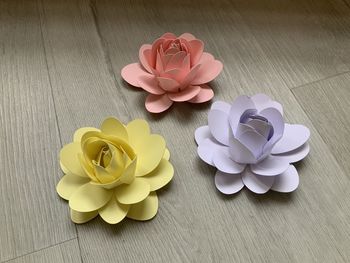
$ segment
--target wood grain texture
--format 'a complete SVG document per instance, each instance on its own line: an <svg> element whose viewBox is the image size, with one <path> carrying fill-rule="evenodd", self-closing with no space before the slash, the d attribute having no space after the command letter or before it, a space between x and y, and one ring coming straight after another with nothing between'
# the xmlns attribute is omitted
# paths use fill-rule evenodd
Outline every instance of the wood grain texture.
<svg viewBox="0 0 350 263"><path fill-rule="evenodd" d="M272 62L275 70L283 79L289 87L295 87L313 81L328 77L340 72L349 71L350 25L349 9L340 1L328 1L322 0L318 1L306 0L295 1L289 0L270 0L258 1L260 0L239 1L231 0L235 8L246 22L265 53Z"/></svg>
<svg viewBox="0 0 350 263"><path fill-rule="evenodd" d="M320 82L318 82L302 87L293 89L293 92L314 125L317 129L323 139L329 147L335 158L341 165L346 173L350 177L350 119L348 115L350 111L350 73L346 73Z"/></svg>
<svg viewBox="0 0 350 263"><path fill-rule="evenodd" d="M81 261L80 253L77 238L72 240L68 241L55 246L50 247L28 255L8 261L8 263L45 263L49 262L54 263L80 263Z"/></svg>
<svg viewBox="0 0 350 263"><path fill-rule="evenodd" d="M307 262L328 261L345 262L349 254L349 199L347 192L350 182L331 154L323 155L329 150L285 83L241 16L228 1L171 2L154 1L150 2L98 1L92 3L93 14L89 14L84 2L74 3L66 1L55 8L45 8L46 15L47 39L51 44L50 54L63 83L68 83L80 76L80 70L72 67L75 62L64 56L78 57L81 53L90 54L101 48L101 43L93 32L88 19L97 19L97 35L101 36L105 48L104 53L95 58L97 64L105 57L107 65L111 61L108 73L114 74L105 79L115 78L114 87L109 86L104 89L105 96L95 97L94 106L100 110L97 114L79 112L81 107L89 108L90 95L100 92L99 87L79 85L75 87L80 96L80 106L76 106L76 97L64 96L60 91L55 94L70 113L78 111L82 119L97 121L104 114L110 114L110 105L123 105L129 114L120 116L123 121L141 116L149 121L154 131L163 134L172 153L172 161L176 169L175 178L169 187L160 193L160 207L158 216L150 222L141 223L128 220L117 226L108 226L99 219L78 227L83 262L141 261L146 262ZM233 197L222 196L215 189L213 179L214 171L199 160L193 138L195 128L206 123L207 105L178 104L166 113L155 117L144 110L145 94L126 85L120 78L119 73L123 66L137 60L138 48L143 43L150 42L165 31L183 32L191 31L205 41L208 50L225 63L225 70L214 84L217 98L231 101L239 94L253 94L257 92L266 92L282 102L285 106L287 120L305 124L311 128L313 136L311 140L312 154L298 167L301 178L301 185L298 191L290 195L271 193L264 196L256 196L245 190ZM71 130L72 117L64 115L57 109L65 130ZM61 35L55 26L63 20L71 27L64 27L67 36L57 43ZM75 46L82 42L81 38L90 40L88 46L81 46L83 50L78 49L67 51L59 46ZM64 20L67 13L76 14L73 19ZM69 92L67 88L57 85L57 89ZM77 39L75 32L80 34ZM66 63L56 63L62 60Z"/></svg>
<svg viewBox="0 0 350 263"><path fill-rule="evenodd" d="M76 236L74 225L65 219L68 214L67 207L59 199L55 191L55 183L59 177L57 154L60 148L60 142L49 78L43 49L39 18L36 3L28 1L0 1L0 40L1 52L0 75L0 154L0 262L44 248L72 238Z"/></svg>

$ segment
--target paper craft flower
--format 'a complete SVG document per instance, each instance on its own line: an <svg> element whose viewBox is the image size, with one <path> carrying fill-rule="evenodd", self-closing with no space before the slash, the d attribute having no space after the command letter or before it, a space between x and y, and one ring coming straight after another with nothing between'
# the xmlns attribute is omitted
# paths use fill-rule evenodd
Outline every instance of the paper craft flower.
<svg viewBox="0 0 350 263"><path fill-rule="evenodd" d="M187 101L193 103L202 103L211 100L214 95L213 90L206 84L218 76L223 67L222 63L214 58L211 54L204 52L204 45L202 41L196 38L191 34L185 33L177 37L171 33L166 33L152 43L142 45L139 51L139 63L129 64L122 69L121 74L124 80L133 86L141 88L150 93L146 99L145 106L148 111L154 113L159 113L166 110L175 102L182 102Z"/></svg>
<svg viewBox="0 0 350 263"><path fill-rule="evenodd" d="M84 223L94 218L99 214L106 223L116 224L126 217L137 220L149 220L156 215L158 207L158 199L155 191L163 187L172 179L174 171L169 161L170 154L162 136L155 134L151 134L147 122L139 119L132 121L125 126L119 121L113 118L108 118L102 124L101 129L87 127L79 129L75 132L73 142L64 146L60 153L60 161L61 167L65 174L57 186L57 192L62 198L69 201L72 221L76 223Z"/></svg>
<svg viewBox="0 0 350 263"><path fill-rule="evenodd" d="M199 127L195 132L195 139L198 145L198 154L202 160L218 169L215 176L215 183L218 190L225 194L232 194L238 192L245 186L252 191L258 194L266 193L269 189L280 192L293 192L299 184L299 178L296 168L290 164L299 161L309 153L309 146L307 142L310 135L309 129L302 125L284 123L282 105L270 99L267 95L257 94L252 97L244 96L238 97L232 105L221 101L213 103L208 116L208 126Z"/></svg>

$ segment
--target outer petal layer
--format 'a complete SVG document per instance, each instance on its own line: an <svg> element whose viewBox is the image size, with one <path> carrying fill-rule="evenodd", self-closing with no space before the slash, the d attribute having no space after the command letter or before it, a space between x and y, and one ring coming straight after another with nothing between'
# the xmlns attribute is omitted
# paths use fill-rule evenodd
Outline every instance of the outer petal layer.
<svg viewBox="0 0 350 263"><path fill-rule="evenodd" d="M157 168L150 173L142 177L150 186L150 191L155 191L161 188L170 182L173 176L174 172L173 165L172 167L171 163L164 159L162 159Z"/></svg>
<svg viewBox="0 0 350 263"><path fill-rule="evenodd" d="M191 84L194 85L198 85L207 83L211 81L217 77L223 69L223 65L220 61L216 60L205 60L199 69L196 75L196 77L192 80Z"/></svg>
<svg viewBox="0 0 350 263"><path fill-rule="evenodd" d="M258 194L262 194L267 192L272 186L274 182L275 178L275 177L260 176L253 173L248 169L246 169L243 174L243 175L242 179L245 186L253 192Z"/></svg>
<svg viewBox="0 0 350 263"><path fill-rule="evenodd" d="M149 195L150 191L150 186L146 181L141 178L135 178L135 180L130 184L124 184L117 187L115 194L117 199L119 203L126 204L134 204L140 202L146 198Z"/></svg>
<svg viewBox="0 0 350 263"><path fill-rule="evenodd" d="M70 196L80 187L90 181L90 179L86 177L86 178L78 176L72 174L68 174L64 176L63 176L59 182L56 187L57 192L63 199L68 200L69 200Z"/></svg>
<svg viewBox="0 0 350 263"><path fill-rule="evenodd" d="M71 219L74 223L78 224L82 224L87 222L91 220L97 216L98 215L98 211L84 212L80 212L70 209L70 213Z"/></svg>
<svg viewBox="0 0 350 263"><path fill-rule="evenodd" d="M132 205L129 210L127 217L132 219L137 220L143 221L152 219L156 214L158 209L158 200L157 196L155 192L151 192L147 198L141 202Z"/></svg>
<svg viewBox="0 0 350 263"><path fill-rule="evenodd" d="M141 66L139 63L133 63L124 67L121 72L121 75L124 80L131 85L135 87L140 87L139 80L140 77L148 74Z"/></svg>
<svg viewBox="0 0 350 263"><path fill-rule="evenodd" d="M159 113L164 111L168 109L173 103L173 101L169 99L167 95L166 94L158 96L158 95L149 94L146 99L145 105L147 110L152 113Z"/></svg>
<svg viewBox="0 0 350 263"><path fill-rule="evenodd" d="M299 184L299 178L298 173L294 166L290 165L288 169L284 172L281 174L276 176L275 179L274 183L271 188L271 190L287 193L294 191L298 186Z"/></svg>
<svg viewBox="0 0 350 263"><path fill-rule="evenodd" d="M232 194L236 193L241 190L244 186L243 181L242 183L241 175L236 175L224 173L220 171L217 171L215 177L215 184L218 190L224 194Z"/></svg>
<svg viewBox="0 0 350 263"><path fill-rule="evenodd" d="M203 84L199 86L201 87L201 88L198 94L190 100L188 101L191 103L203 103L209 101L213 98L214 94L213 90L207 85Z"/></svg>
<svg viewBox="0 0 350 263"><path fill-rule="evenodd" d="M60 163L64 172L69 172L76 175L86 177L86 173L85 172L82 168L79 161L78 154L82 153L81 147L80 143L76 142L75 143L71 143L66 145L61 149L60 154Z"/></svg>
<svg viewBox="0 0 350 263"><path fill-rule="evenodd" d="M115 198L111 198L111 199L104 207L100 208L98 212L103 220L110 224L116 224L123 220L125 217L128 211L130 206L128 205L118 203L116 199Z"/></svg>

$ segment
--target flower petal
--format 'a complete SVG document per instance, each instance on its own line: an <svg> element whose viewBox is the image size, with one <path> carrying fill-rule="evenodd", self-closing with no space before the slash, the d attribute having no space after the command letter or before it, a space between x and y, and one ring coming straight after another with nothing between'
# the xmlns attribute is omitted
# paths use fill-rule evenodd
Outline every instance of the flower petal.
<svg viewBox="0 0 350 263"><path fill-rule="evenodd" d="M149 75L141 66L139 63L133 63L124 67L121 72L121 75L124 80L131 85L135 87L140 87L139 80L140 76Z"/></svg>
<svg viewBox="0 0 350 263"><path fill-rule="evenodd" d="M226 194L233 194L239 192L244 186L242 179L240 174L230 174L222 172L218 170L215 175L215 184L217 188L221 193Z"/></svg>
<svg viewBox="0 0 350 263"><path fill-rule="evenodd" d="M189 48L190 46L189 52L191 56L191 65L196 65L200 59L202 55L204 48L204 44L201 40L197 39L196 39L188 41Z"/></svg>
<svg viewBox="0 0 350 263"><path fill-rule="evenodd" d="M212 99L214 95L214 93L212 89L207 85L204 84L200 85L201 88L198 94L190 100L188 101L191 103L203 103L208 101Z"/></svg>
<svg viewBox="0 0 350 263"><path fill-rule="evenodd" d="M237 127L240 121L242 114L248 110L252 110L253 111L255 110L255 106L251 99L247 96L243 95L244 96L239 96L234 102L231 107L229 114L229 120L231 127L232 130L235 135L237 128Z"/></svg>
<svg viewBox="0 0 350 263"><path fill-rule="evenodd" d="M130 205L122 204L118 203L116 199L117 198L111 198L111 200L103 207L98 210L98 212L103 220L108 223L111 224L116 224L123 220L126 216L129 210Z"/></svg>
<svg viewBox="0 0 350 263"><path fill-rule="evenodd" d="M124 125L118 120L112 117L111 117L104 120L101 126L101 131L106 134L114 136L127 142L128 142L128 134L126 129Z"/></svg>
<svg viewBox="0 0 350 263"><path fill-rule="evenodd" d="M232 159L236 162L244 164L245 163L255 163L256 161L256 159L253 153L245 146L239 141L235 138L230 139L229 152Z"/></svg>
<svg viewBox="0 0 350 263"><path fill-rule="evenodd" d="M207 138L200 143L197 149L197 152L200 158L205 162L210 165L214 166L213 160L214 154L218 151L223 151L226 153L228 153L229 149L227 146L222 145L219 143L214 140L216 139Z"/></svg>
<svg viewBox="0 0 350 263"><path fill-rule="evenodd" d="M157 95L149 94L146 99L145 106L148 111L152 113L159 113L164 111L171 107L171 106L173 103L173 101L169 99L168 95L166 94L158 96Z"/></svg>
<svg viewBox="0 0 350 263"><path fill-rule="evenodd" d="M70 213L71 219L74 223L78 224L82 224L87 222L91 220L97 216L98 215L98 211L84 212L79 212L72 209L70 209Z"/></svg>
<svg viewBox="0 0 350 263"><path fill-rule="evenodd" d="M214 162L216 168L222 172L230 174L237 174L242 173L246 165L244 164L240 164L234 161L230 158L228 154L222 151L218 151L214 154L213 159L213 164Z"/></svg>
<svg viewBox="0 0 350 263"><path fill-rule="evenodd" d="M133 148L136 147L150 135L150 129L148 124L147 121L140 119L135 119L127 124L126 126L127 134L128 132L129 142L130 144Z"/></svg>
<svg viewBox="0 0 350 263"><path fill-rule="evenodd" d="M292 192L297 189L297 188L299 184L299 177L298 173L296 169L293 165L290 165L288 169L286 171L281 174L276 176L275 179L274 183L271 188L271 190L286 193Z"/></svg>
<svg viewBox="0 0 350 263"><path fill-rule="evenodd" d="M158 81L156 77L152 75L144 75L139 77L139 84L141 88L148 92L152 94L159 95L164 94L165 92L159 85Z"/></svg>
<svg viewBox="0 0 350 263"><path fill-rule="evenodd" d="M257 119L253 119L249 121L245 124L253 128L261 135L265 138L269 138L269 135L272 129L272 124L271 126L268 122L261 120ZM243 123L239 124L242 125L242 124Z"/></svg>
<svg viewBox="0 0 350 263"><path fill-rule="evenodd" d="M288 124L286 123L284 127L284 132L282 138L276 143L272 149L271 153L276 154L288 152L296 149L303 145L309 139L310 135L310 130L306 127L302 125L294 124L295 125Z"/></svg>
<svg viewBox="0 0 350 263"><path fill-rule="evenodd" d="M191 82L192 85L198 85L207 83L211 81L217 77L223 69L223 65L220 61L216 60L213 61L207 60L203 62L203 63L199 69L196 75L196 76Z"/></svg>
<svg viewBox="0 0 350 263"><path fill-rule="evenodd" d="M230 104L223 101L216 101L211 105L211 109L214 109L222 111L228 114L229 114L231 107L231 105Z"/></svg>
<svg viewBox="0 0 350 263"><path fill-rule="evenodd" d="M274 155L283 158L284 158L290 163L294 163L299 161L305 158L308 154L310 150L310 147L308 143L305 143L305 144L294 150L281 154Z"/></svg>
<svg viewBox="0 0 350 263"><path fill-rule="evenodd" d="M287 170L289 166L289 162L285 159L281 157L270 155L260 162L255 164L251 164L251 171L256 174L264 176L275 176L282 173Z"/></svg>
<svg viewBox="0 0 350 263"><path fill-rule="evenodd" d="M267 108L272 108L270 107L277 109L283 116L283 108L281 104L277 102L272 100L270 97L265 94L259 93L260 94L256 94L253 96L251 98L255 105L257 110L259 112Z"/></svg>
<svg viewBox="0 0 350 263"><path fill-rule="evenodd" d="M243 173L242 180L245 186L253 192L257 194L262 194L267 192L272 186L275 180L275 177L261 176L255 174L248 169L246 169Z"/></svg>
<svg viewBox="0 0 350 263"><path fill-rule="evenodd" d="M100 208L106 204L110 199L112 197L113 191L107 190L104 188L97 185L92 184L88 183L79 188L70 196L69 203L70 208L76 211L81 212L89 212L94 211Z"/></svg>
<svg viewBox="0 0 350 263"><path fill-rule="evenodd" d="M187 54L183 51L180 51L173 55L169 61L166 66L166 71L173 69L176 69L181 68L183 61L185 58Z"/></svg>
<svg viewBox="0 0 350 263"><path fill-rule="evenodd" d="M181 34L178 38L182 38L188 41L190 41L195 39L197 38L193 35L189 33L185 33Z"/></svg>
<svg viewBox="0 0 350 263"><path fill-rule="evenodd" d="M136 172L136 176L141 176L149 173L157 167L161 160L164 154L166 145L163 137L157 134L153 134L145 138L145 140L136 145L135 151L138 159L137 164Z"/></svg>
<svg viewBox="0 0 350 263"><path fill-rule="evenodd" d="M209 126L205 125L207 126L202 126L196 129L195 134L195 140L197 144L198 145L206 139L211 137L211 135L210 131Z"/></svg>
<svg viewBox="0 0 350 263"><path fill-rule="evenodd" d="M159 38L172 39L176 39L176 35L172 33L168 32L166 33L165 33Z"/></svg>
<svg viewBox="0 0 350 263"><path fill-rule="evenodd" d="M169 161L170 157L170 151L166 148L164 153L163 158L164 159L168 161Z"/></svg>
<svg viewBox="0 0 350 263"><path fill-rule="evenodd" d="M191 84L192 81L196 76L198 72L201 67L201 66L202 65L198 64L193 67L192 67L190 71L183 80L181 84L182 87L186 87Z"/></svg>
<svg viewBox="0 0 350 263"><path fill-rule="evenodd" d="M66 173L71 173L80 176L85 177L87 176L85 172L81 166L80 161L78 157L78 154L82 153L81 147L80 143L76 142L65 145L61 150L60 153L60 162L62 170Z"/></svg>
<svg viewBox="0 0 350 263"><path fill-rule="evenodd" d="M115 193L116 197L118 201L119 202L123 204L134 204L140 202L146 198L149 195L150 191L150 185L142 178L135 178L135 180L130 184L124 184L117 187Z"/></svg>
<svg viewBox="0 0 350 263"><path fill-rule="evenodd" d="M150 73L152 73L152 68L151 59L152 51L151 53L152 47L153 46L149 44L145 44L141 46L139 50L139 59L142 66Z"/></svg>
<svg viewBox="0 0 350 263"><path fill-rule="evenodd" d="M174 172L173 165L172 167L171 163L164 159L162 159L157 168L150 173L142 177L150 186L150 191L155 191L161 188L167 184L169 183L173 176Z"/></svg>
<svg viewBox="0 0 350 263"><path fill-rule="evenodd" d="M82 127L75 131L73 138L73 142L79 142L80 144L82 136L87 132L93 131L100 132L100 130L96 128L92 127Z"/></svg>
<svg viewBox="0 0 350 263"><path fill-rule="evenodd" d="M131 206L127 215L127 217L132 219L137 220L143 221L152 219L157 213L158 207L158 200L157 196L155 192L151 192L146 199L143 200L143 201L136 204L131 205Z"/></svg>
<svg viewBox="0 0 350 263"><path fill-rule="evenodd" d="M175 93L168 93L168 97L173 101L177 102L181 102L190 100L193 98L200 92L201 88L198 86L188 86L187 88L179 92Z"/></svg>
<svg viewBox="0 0 350 263"><path fill-rule="evenodd" d="M264 146L267 142L267 139L260 134L256 131L252 131L248 130L236 137L255 157L257 159L262 155Z"/></svg>
<svg viewBox="0 0 350 263"><path fill-rule="evenodd" d="M77 176L72 174L68 174L64 176L63 176L57 185L56 188L57 193L65 200L69 200L70 196L80 187L90 181L90 179L86 177Z"/></svg>
<svg viewBox="0 0 350 263"><path fill-rule="evenodd" d="M169 78L161 77L157 77L157 79L159 83L159 85L162 89L163 90L171 92L177 91L178 90L180 85L176 80Z"/></svg>
<svg viewBox="0 0 350 263"><path fill-rule="evenodd" d="M231 131L228 119L228 115L224 112L217 110L213 109L215 110L210 110L208 116L208 125L211 133L214 137L216 140L225 145L229 145L229 143L230 135Z"/></svg>
<svg viewBox="0 0 350 263"><path fill-rule="evenodd" d="M200 56L200 61L199 59L198 64L202 64L209 60L212 61L216 60L215 59L213 55L209 53L205 52L203 52L201 58Z"/></svg>

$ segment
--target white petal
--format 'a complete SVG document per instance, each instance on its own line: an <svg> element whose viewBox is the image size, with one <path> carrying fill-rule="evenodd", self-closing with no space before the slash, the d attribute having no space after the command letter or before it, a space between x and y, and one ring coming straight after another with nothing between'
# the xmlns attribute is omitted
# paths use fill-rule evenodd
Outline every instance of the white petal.
<svg viewBox="0 0 350 263"><path fill-rule="evenodd" d="M214 153L217 151L223 151L228 153L228 147L222 145L212 139L207 138L198 146L197 151L198 154L201 159L208 164L214 166L213 159Z"/></svg>
<svg viewBox="0 0 350 263"><path fill-rule="evenodd" d="M246 165L244 164L240 164L234 161L230 158L228 154L222 151L216 151L218 152L214 153L213 159L213 163L214 163L217 169L225 173L233 174L237 174L242 172L244 169Z"/></svg>
<svg viewBox="0 0 350 263"><path fill-rule="evenodd" d="M270 155L260 162L256 164L252 164L251 167L252 172L259 175L266 176L275 176L282 173L287 170L289 166L289 162L285 159L281 157Z"/></svg>
<svg viewBox="0 0 350 263"><path fill-rule="evenodd" d="M209 131L209 126L202 126L198 128L197 128L195 132L195 140L198 146L201 142L203 142L206 138L210 138L211 136L210 129Z"/></svg>
<svg viewBox="0 0 350 263"><path fill-rule="evenodd" d="M266 108L272 108L270 107L277 109L283 116L283 108L280 103L277 102L272 100L272 99L265 94L260 94L262 93L252 96L251 98L255 105L257 110L260 112Z"/></svg>
<svg viewBox="0 0 350 263"><path fill-rule="evenodd" d="M225 145L229 145L229 138L231 130L230 127L228 120L228 116L225 112L218 110L210 110L208 116L208 125L211 133L216 140Z"/></svg>
<svg viewBox="0 0 350 263"><path fill-rule="evenodd" d="M214 102L211 106L211 109L214 109L222 111L228 114L230 110L231 106L230 104L222 101L218 101Z"/></svg>
<svg viewBox="0 0 350 263"><path fill-rule="evenodd" d="M224 194L232 194L236 193L241 190L244 186L240 174L233 174L235 175L224 173L218 170L216 173L215 178L215 184L218 190Z"/></svg>
<svg viewBox="0 0 350 263"><path fill-rule="evenodd" d="M243 173L242 180L245 186L253 192L258 194L262 194L267 192L271 187L274 183L275 177L262 176L258 175L255 174L250 171L250 169L246 169Z"/></svg>
<svg viewBox="0 0 350 263"><path fill-rule="evenodd" d="M249 131L249 130L245 132L238 137L237 138L242 144L251 151L256 158L257 158L262 155L264 145L267 143L267 139L260 134L256 131L255 130Z"/></svg>
<svg viewBox="0 0 350 263"><path fill-rule="evenodd" d="M251 151L235 138L232 138L230 141L229 152L231 157L235 162L242 163L255 163L256 161L256 159L254 155Z"/></svg>
<svg viewBox="0 0 350 263"><path fill-rule="evenodd" d="M231 126L231 128L234 134L236 133L236 130L239 123L239 121L243 113L248 110L256 110L255 106L251 99L247 96L239 96L234 102L231 107L229 114L229 122Z"/></svg>
<svg viewBox="0 0 350 263"><path fill-rule="evenodd" d="M309 138L310 136L310 130L306 127L302 125L295 124L295 125L288 124L286 123L284 128L284 132L282 138L276 143L271 152L271 153L276 154L288 152L296 149L303 145Z"/></svg>
<svg viewBox="0 0 350 263"><path fill-rule="evenodd" d="M271 190L277 191L279 192L288 193L293 191L298 187L299 183L299 178L298 173L296 169L293 165L290 165L288 169L284 172L281 174L276 176L275 179L274 183L271 188Z"/></svg>
<svg viewBox="0 0 350 263"><path fill-rule="evenodd" d="M284 158L290 163L294 163L299 161L305 158L308 154L310 150L309 144L307 143L305 143L305 144L296 149L292 151L281 154L275 155L276 156L283 158Z"/></svg>

